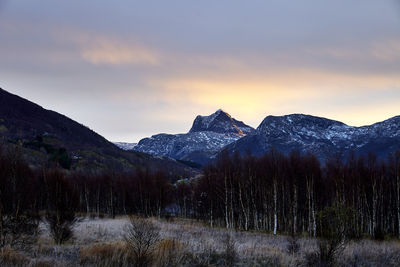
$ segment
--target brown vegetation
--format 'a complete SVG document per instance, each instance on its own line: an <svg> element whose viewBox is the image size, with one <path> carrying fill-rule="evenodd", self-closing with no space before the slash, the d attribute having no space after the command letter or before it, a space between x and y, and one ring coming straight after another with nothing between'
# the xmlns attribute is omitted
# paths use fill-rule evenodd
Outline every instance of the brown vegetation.
<svg viewBox="0 0 400 267"><path fill-rule="evenodd" d="M297 253L287 252L288 237L255 232L232 231L221 228L210 228L195 221L178 219L173 222L159 221L155 219L145 219L151 221L159 230L160 240L154 248L151 266L226 266L230 264L229 257L234 249L234 266L306 266L311 263L309 257L319 251L317 239L306 237L298 237L297 242L299 248ZM1 256L2 266L18 266L18 262L24 264L20 266L132 266L134 262L130 249L124 240L125 226L130 223L127 217L112 219L87 219L79 221L74 229L76 238L72 242L62 245L54 245L48 231L42 231L39 243L33 246L30 251L18 251L6 248ZM341 255L336 261L336 266L400 266L400 243L396 241L377 241L364 239L359 241L350 241L345 247Z"/></svg>
<svg viewBox="0 0 400 267"><path fill-rule="evenodd" d="M127 244L125 242L117 241L118 242L96 244L92 246L82 248L80 251L80 264L83 266L130 266L132 261L129 256Z"/></svg>
<svg viewBox="0 0 400 267"><path fill-rule="evenodd" d="M49 169L32 170L27 166L18 150L9 150L0 147L0 246L2 250L1 259L5 266L20 262L45 266L55 261L59 265L181 266L249 266L271 265L296 266L303 264L333 266L360 262L366 266L399 266L399 242L382 241L397 238L400 231L400 153L392 154L386 162L379 162L372 153L367 159L352 157L346 162L334 159L322 166L314 156L295 153L285 156L274 150L260 158L222 155L215 164L205 168L203 176L190 180L183 179L172 185L164 174L140 170L133 172L80 173ZM144 217L131 217L129 221L117 217L135 214ZM48 224L39 224L39 214L43 214ZM76 213L88 218L81 222L76 221ZM364 238L372 238L381 242L373 241ZM39 228L42 232L38 242Z"/></svg>

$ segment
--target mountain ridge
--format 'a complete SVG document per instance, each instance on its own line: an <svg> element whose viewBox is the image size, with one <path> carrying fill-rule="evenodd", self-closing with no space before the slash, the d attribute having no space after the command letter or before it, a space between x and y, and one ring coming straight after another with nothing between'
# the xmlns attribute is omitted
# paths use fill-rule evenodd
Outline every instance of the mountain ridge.
<svg viewBox="0 0 400 267"><path fill-rule="evenodd" d="M165 156L178 160L193 162L200 165L208 163L219 151L223 147L254 131L253 128L233 118L227 113L221 109L207 116L198 115L193 122L192 126L188 133L180 134L159 134L140 140L138 144L133 148L134 150L151 154Z"/></svg>
<svg viewBox="0 0 400 267"><path fill-rule="evenodd" d="M189 133L193 132L208 131L225 134L228 133L235 133L239 135L247 134L253 131L253 128L245 124L241 121L236 120L229 114L221 109L218 109L216 112L208 116L204 116L198 115L195 119Z"/></svg>
<svg viewBox="0 0 400 267"><path fill-rule="evenodd" d="M364 155L374 151L381 158L385 157L399 147L400 141L400 116L395 116L386 120L369 125L361 126L350 126L342 122L315 116L302 114L291 114L280 116L267 116L261 123L253 133L225 147L224 150L230 153L236 151L240 153L249 152L256 155L261 155L265 153L273 147L286 154L293 150L296 150L303 153L314 153L321 161L325 161L336 154L345 154L351 151L358 155Z"/></svg>
<svg viewBox="0 0 400 267"><path fill-rule="evenodd" d="M45 109L39 105L21 97L8 92L0 88L0 140L4 145L18 148L32 167L38 167L44 164L61 167L65 169L82 170L92 170L96 172L103 170L116 170L127 171L139 168L151 168L155 170L164 170L179 173L179 175L191 175L197 172L186 166L170 159L164 159L133 151L123 151L100 135L87 127L57 112Z"/></svg>
<svg viewBox="0 0 400 267"><path fill-rule="evenodd" d="M236 151L242 154L249 153L256 155L263 155L273 148L287 154L294 150L304 153L313 153L323 162L332 157L339 155L343 157L352 151L357 155L364 155L374 151L381 159L400 147L400 116L395 116L386 120L369 125L361 126L350 126L342 122L322 117L298 113L279 116L270 115L265 117L258 127L254 129L241 122L236 120L223 110L219 109L213 114L206 116L197 115L190 130L187 134L158 134L141 140L133 149L155 155L161 155L180 160L192 161L203 165L211 161L222 151L232 153Z"/></svg>

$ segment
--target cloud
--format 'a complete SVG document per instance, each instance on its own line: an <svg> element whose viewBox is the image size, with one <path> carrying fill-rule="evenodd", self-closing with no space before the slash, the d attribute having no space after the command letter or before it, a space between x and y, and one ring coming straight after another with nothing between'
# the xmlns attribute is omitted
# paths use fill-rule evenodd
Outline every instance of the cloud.
<svg viewBox="0 0 400 267"><path fill-rule="evenodd" d="M335 59L340 61L343 65L347 64L348 65L356 66L361 69L367 65L371 67L375 67L374 70L386 65L394 63L398 64L393 68L400 72L400 39L396 38L386 38L379 40L366 43L360 43L356 45L338 45L334 46L330 45L315 47L306 49L307 53L310 57L314 56L321 60L327 61L327 63L333 63L329 60Z"/></svg>
<svg viewBox="0 0 400 267"><path fill-rule="evenodd" d="M9 1L1 8L5 0L0 0L0 34L2 43L0 47L0 75L7 87L49 108L55 109L88 125L113 140L130 140L160 132L186 132L196 114L208 114L221 107L252 126L257 126L265 116L298 112L325 116L352 124L372 123L398 113L400 95L392 92L400 91L400 63L399 6L393 2L367 0L362 2L341 0L329 3L313 0L296 3L290 0L276 1L256 1L251 4L240 1L199 1L195 3L184 1L146 1L129 3L102 1L94 5L77 0L63 3L47 0L41 6L29 0Z"/></svg>
<svg viewBox="0 0 400 267"><path fill-rule="evenodd" d="M226 75L221 75L216 78L194 73L188 76L172 77L164 79L155 79L150 81L148 87L162 89L157 92L153 90L155 99L163 99L165 105L169 107L169 112L177 116L186 109L193 111L199 110L203 115L205 110L211 112L219 107L235 114L240 114L240 118L256 127L264 117L269 114L280 115L291 113L308 113L340 119L347 123L357 125L374 122L372 118L384 119L395 114L385 109L385 103L400 103L400 94L396 93L400 88L400 76L379 74L374 75L339 73L315 69L279 69L267 74L258 73L254 74L249 68L250 73L244 72L231 73ZM354 113L355 109L368 110L367 106L380 106L374 112L374 116L359 116L361 113ZM343 110L348 110L347 117L343 116Z"/></svg>
<svg viewBox="0 0 400 267"><path fill-rule="evenodd" d="M396 40L396 39L392 40L388 40L387 42L382 43L375 43L372 48L372 55L376 58L383 61L388 62L398 62L400 66L400 63L400 39Z"/></svg>
<svg viewBox="0 0 400 267"><path fill-rule="evenodd" d="M78 29L74 27L60 27L56 29L53 27L45 27L48 32L48 35L57 43L57 47L61 47L68 50L69 52L74 53L76 58L82 59L86 62L96 65L110 65L114 66L121 65L153 66L161 64L161 55L157 50L145 44L146 42L139 37L134 37L130 36L129 38L108 33L104 33L98 30L82 29Z"/></svg>
<svg viewBox="0 0 400 267"><path fill-rule="evenodd" d="M101 40L97 40L87 45L88 47L82 48L81 55L83 59L93 64L125 65L126 64L149 65L156 65L160 64L160 59L156 52L152 51L153 50L134 44L122 43L120 42L103 39Z"/></svg>

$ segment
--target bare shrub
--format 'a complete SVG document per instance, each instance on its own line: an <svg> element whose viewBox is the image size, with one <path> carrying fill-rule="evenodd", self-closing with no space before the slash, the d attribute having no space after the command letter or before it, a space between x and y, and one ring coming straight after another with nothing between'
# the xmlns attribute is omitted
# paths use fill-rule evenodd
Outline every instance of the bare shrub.
<svg viewBox="0 0 400 267"><path fill-rule="evenodd" d="M9 247L21 249L25 249L33 245L37 241L39 233L39 217L30 213L26 213L21 215L17 215L13 214L0 216L0 248Z"/></svg>
<svg viewBox="0 0 400 267"><path fill-rule="evenodd" d="M287 252L290 254L294 254L298 253L300 249L300 245L298 241L298 237L295 235L291 235L291 236L287 238L288 245L287 246Z"/></svg>
<svg viewBox="0 0 400 267"><path fill-rule="evenodd" d="M57 212L50 212L46 215L46 219L49 225L50 231L50 233L55 243L60 245L71 239L73 236L73 228L77 220L74 214L73 213Z"/></svg>
<svg viewBox="0 0 400 267"><path fill-rule="evenodd" d="M48 172L46 178L47 191L49 203L49 207L46 215L46 219L49 225L51 235L56 244L61 244L72 238L73 234L73 228L77 220L75 215L75 211L78 205L78 198L77 193L63 173L57 170Z"/></svg>
<svg viewBox="0 0 400 267"><path fill-rule="evenodd" d="M319 238L318 243L318 252L306 255L306 260L309 266L334 266L337 258L343 251L347 242L348 242L351 235L352 224L351 223L352 210L343 206L344 204L336 203L330 207L327 207L317 214L319 226L318 235Z"/></svg>
<svg viewBox="0 0 400 267"><path fill-rule="evenodd" d="M306 260L307 266L329 267L334 266L336 261L336 257L339 251L339 246L328 241L324 240L319 240L318 243L318 252L310 253L306 255Z"/></svg>
<svg viewBox="0 0 400 267"><path fill-rule="evenodd" d="M124 238L127 243L129 251L133 259L134 266L150 266L154 260L154 256L156 247L160 240L159 228L154 225L154 223L148 220L141 218L130 217L130 221L126 228L126 233Z"/></svg>
<svg viewBox="0 0 400 267"><path fill-rule="evenodd" d="M235 242L231 235L232 234L226 234L224 241L224 245L225 249L224 253L225 263L226 266L234 266L237 255L235 244Z"/></svg>

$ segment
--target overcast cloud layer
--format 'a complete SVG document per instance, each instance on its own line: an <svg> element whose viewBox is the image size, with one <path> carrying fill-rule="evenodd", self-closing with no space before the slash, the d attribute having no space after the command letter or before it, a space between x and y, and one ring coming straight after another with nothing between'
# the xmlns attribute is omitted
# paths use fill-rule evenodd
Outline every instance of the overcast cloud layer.
<svg viewBox="0 0 400 267"><path fill-rule="evenodd" d="M162 132L175 133L188 131L196 114L210 114L219 108L255 127L268 115L280 115L292 113L304 113L332 118L353 125L369 124L400 114L400 4L398 0L347 0L325 1L317 0L237 1L233 0L181 1L108 1L0 0L0 87L29 99L49 109L56 110L88 126L112 141L137 141L143 137Z"/></svg>

